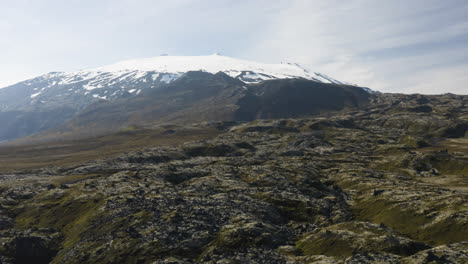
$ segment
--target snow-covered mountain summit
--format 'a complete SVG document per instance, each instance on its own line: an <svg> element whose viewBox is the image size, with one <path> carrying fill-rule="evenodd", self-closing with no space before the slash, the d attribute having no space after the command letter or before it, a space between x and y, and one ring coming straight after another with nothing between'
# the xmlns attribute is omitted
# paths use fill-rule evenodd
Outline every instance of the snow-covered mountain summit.
<svg viewBox="0 0 468 264"><path fill-rule="evenodd" d="M162 56L150 58L123 61L118 63L90 70L96 72L106 72L119 74L125 72L151 72L179 74L191 71L203 71L212 73L223 72L232 77L237 78L246 82L257 82L270 79L297 78L304 78L329 83L337 81L317 73L311 73L297 64L286 63L278 64L270 64L238 59L215 54L207 56Z"/></svg>

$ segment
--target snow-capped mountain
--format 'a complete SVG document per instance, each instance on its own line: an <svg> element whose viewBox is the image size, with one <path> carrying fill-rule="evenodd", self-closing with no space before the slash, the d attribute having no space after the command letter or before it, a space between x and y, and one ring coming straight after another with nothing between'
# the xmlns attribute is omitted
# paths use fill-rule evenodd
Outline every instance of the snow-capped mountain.
<svg viewBox="0 0 468 264"><path fill-rule="evenodd" d="M52 127L69 119L82 110L94 103L101 101L113 101L117 99L130 98L149 90L157 90L162 87L166 87L189 72L203 72L213 74L221 72L243 83L246 87L266 80L285 79L305 79L320 83L343 84L338 81L319 73L310 72L296 64L291 63L269 64L237 59L216 54L207 56L161 56L152 58L131 60L97 68L72 72L53 72L4 88L0 90L0 140L21 135L26 135ZM9 136L3 136L6 132Z"/></svg>
<svg viewBox="0 0 468 264"><path fill-rule="evenodd" d="M32 79L17 84L0 90L0 110L27 109L34 108L44 104L62 103L69 100L70 106L86 105L99 100L110 100L139 94L142 90L156 88L164 84L170 83L189 71L202 71L212 73L223 72L246 83L257 83L264 80L294 78L302 78L325 83L342 83L322 74L310 72L296 64L287 63L281 64L267 64L227 57L215 54L208 56L161 56L152 58L131 60L97 68L68 73L62 72L54 72Z"/></svg>

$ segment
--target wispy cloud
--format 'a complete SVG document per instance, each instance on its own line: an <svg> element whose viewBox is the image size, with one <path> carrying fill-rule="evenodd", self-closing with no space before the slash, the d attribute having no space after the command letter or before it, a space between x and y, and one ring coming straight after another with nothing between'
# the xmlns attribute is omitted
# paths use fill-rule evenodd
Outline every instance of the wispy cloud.
<svg viewBox="0 0 468 264"><path fill-rule="evenodd" d="M453 87L454 80L461 80L465 77L459 69L468 64L468 21L466 17L468 10L468 3L461 1L373 1L369 0L341 1L304 1L296 0L279 14L278 19L257 39L261 44L255 52L261 54L264 59L269 59L272 53L285 58L292 58L312 68L346 81L371 87L378 90L396 92L441 93L445 92L468 93L468 88L462 83ZM437 76L437 88L430 82L435 82L430 76ZM443 85L443 78L447 78L447 85Z"/></svg>

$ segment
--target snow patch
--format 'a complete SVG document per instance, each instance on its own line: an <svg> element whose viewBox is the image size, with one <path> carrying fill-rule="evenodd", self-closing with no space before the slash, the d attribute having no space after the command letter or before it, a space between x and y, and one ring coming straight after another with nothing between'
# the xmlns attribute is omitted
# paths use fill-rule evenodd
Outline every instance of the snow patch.
<svg viewBox="0 0 468 264"><path fill-rule="evenodd" d="M95 98L104 99L102 100L107 100L107 96L101 96L97 94L93 94L91 95Z"/></svg>
<svg viewBox="0 0 468 264"><path fill-rule="evenodd" d="M83 85L83 88L86 90L90 91L96 89L97 87L87 84Z"/></svg>
<svg viewBox="0 0 468 264"><path fill-rule="evenodd" d="M43 92L41 91L37 93L31 95L30 98L32 99L38 96Z"/></svg>
<svg viewBox="0 0 468 264"><path fill-rule="evenodd" d="M152 80L155 81L156 81L159 76L159 73L155 73L157 74L152 74L151 77Z"/></svg>
<svg viewBox="0 0 468 264"><path fill-rule="evenodd" d="M164 74L160 80L160 81L165 83L167 84L179 78L182 74L178 73L176 74Z"/></svg>
<svg viewBox="0 0 468 264"><path fill-rule="evenodd" d="M30 96L31 99L33 99L40 95L45 89L46 88L42 88L40 91L31 95Z"/></svg>

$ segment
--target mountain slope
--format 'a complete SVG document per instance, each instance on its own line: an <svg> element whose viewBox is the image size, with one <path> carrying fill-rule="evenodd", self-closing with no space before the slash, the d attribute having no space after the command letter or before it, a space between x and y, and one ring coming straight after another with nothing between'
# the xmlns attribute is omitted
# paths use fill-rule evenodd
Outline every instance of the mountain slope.
<svg viewBox="0 0 468 264"><path fill-rule="evenodd" d="M313 81L297 79L282 79L267 81L257 84L251 85L245 96L238 102L239 108L236 113L235 118L239 120L271 119L278 118L291 118L312 115L356 107L365 106L369 101L370 94L362 88L348 85L338 84L319 83Z"/></svg>

